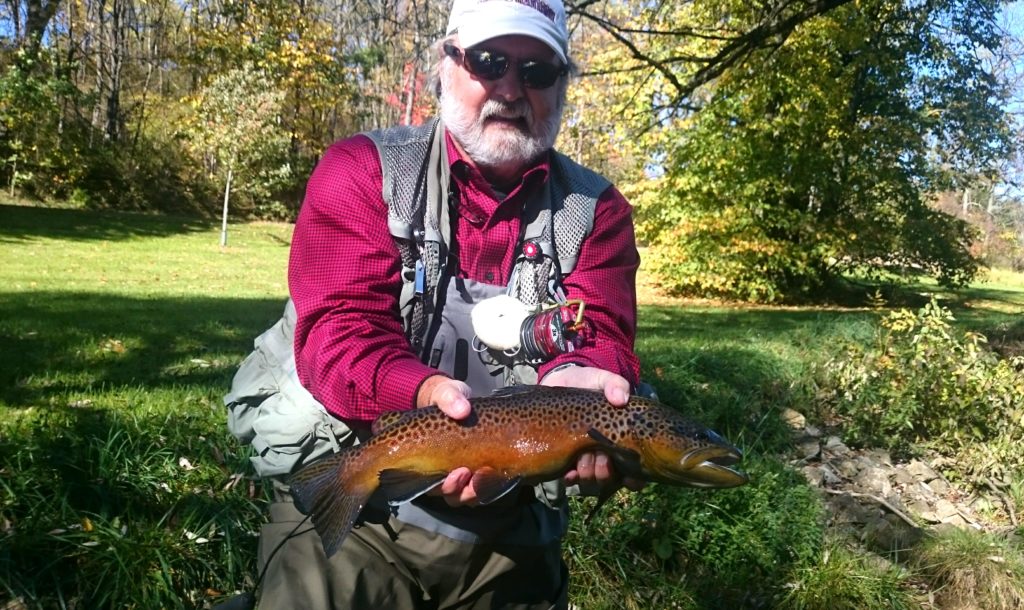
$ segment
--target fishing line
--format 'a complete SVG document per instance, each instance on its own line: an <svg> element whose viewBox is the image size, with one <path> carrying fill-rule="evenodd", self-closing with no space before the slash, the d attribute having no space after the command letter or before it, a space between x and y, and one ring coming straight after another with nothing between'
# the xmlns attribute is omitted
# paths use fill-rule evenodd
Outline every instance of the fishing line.
<svg viewBox="0 0 1024 610"><path fill-rule="evenodd" d="M310 515L306 515L272 550L269 555L255 582L252 592L245 592L235 596L228 600L212 607L211 610L254 610L256 600L254 592L258 590L273 559L287 541L291 539L307 533L315 529L313 526L300 532L298 530L310 519Z"/></svg>

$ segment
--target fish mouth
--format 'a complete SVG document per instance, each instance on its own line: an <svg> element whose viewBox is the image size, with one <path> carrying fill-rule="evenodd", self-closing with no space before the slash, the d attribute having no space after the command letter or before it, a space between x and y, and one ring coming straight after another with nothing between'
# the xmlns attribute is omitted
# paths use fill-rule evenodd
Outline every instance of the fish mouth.
<svg viewBox="0 0 1024 610"><path fill-rule="evenodd" d="M742 460L742 452L733 446L711 446L692 451L683 456L681 463L683 472L680 473L680 481L695 487L722 488L739 486L749 482L749 476L745 473L731 467Z"/></svg>

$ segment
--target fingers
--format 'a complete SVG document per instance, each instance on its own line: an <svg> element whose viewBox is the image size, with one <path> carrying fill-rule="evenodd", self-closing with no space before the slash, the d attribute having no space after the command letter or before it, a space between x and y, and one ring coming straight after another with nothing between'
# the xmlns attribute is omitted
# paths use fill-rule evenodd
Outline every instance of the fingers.
<svg viewBox="0 0 1024 610"><path fill-rule="evenodd" d="M449 505L454 507L477 504L477 497L474 489L472 485L472 471L465 467L461 467L454 470L448 475L439 488L439 493Z"/></svg>
<svg viewBox="0 0 1024 610"><path fill-rule="evenodd" d="M604 391L606 399L612 404L618 406L625 406L629 400L631 387L629 381L622 376L606 370L593 367L573 366L554 371L546 375L541 382L541 385L552 386L573 387Z"/></svg>
<svg viewBox="0 0 1024 610"><path fill-rule="evenodd" d="M443 375L434 375L426 379L421 385L417 393L416 406L421 407L435 405L448 416L454 419L464 419L471 413L471 406L468 400L472 393L470 387L464 382L452 379Z"/></svg>
<svg viewBox="0 0 1024 610"><path fill-rule="evenodd" d="M433 402L440 410L453 419L463 419L469 416L471 409L469 398L471 391L468 385L461 381L453 380L448 380L448 383L440 384L433 393Z"/></svg>

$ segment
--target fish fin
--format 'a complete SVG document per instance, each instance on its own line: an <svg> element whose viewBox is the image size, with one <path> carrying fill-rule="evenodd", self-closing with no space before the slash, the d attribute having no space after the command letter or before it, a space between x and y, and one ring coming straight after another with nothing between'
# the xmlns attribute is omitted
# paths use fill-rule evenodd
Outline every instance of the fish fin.
<svg viewBox="0 0 1024 610"><path fill-rule="evenodd" d="M526 394L558 393L566 390L566 388L549 386L535 385L514 385L500 388L493 390L490 396L495 397L511 397Z"/></svg>
<svg viewBox="0 0 1024 610"><path fill-rule="evenodd" d="M490 467L484 467L473 473L472 484L477 496L479 504L484 505L492 503L503 497L517 487L522 480L522 476L509 477Z"/></svg>
<svg viewBox="0 0 1024 610"><path fill-rule="evenodd" d="M609 499L615 495L619 488L619 485L612 485L605 485L598 497L594 506L587 516L584 521L584 525L589 525L594 516L595 516L607 501Z"/></svg>
<svg viewBox="0 0 1024 610"><path fill-rule="evenodd" d="M602 446L602 450L606 452L610 457L615 465L618 474L627 476L636 477L642 476L641 455L637 451L617 444L611 440L594 428L588 429L588 435Z"/></svg>
<svg viewBox="0 0 1024 610"><path fill-rule="evenodd" d="M288 480L296 507L301 512L311 517L314 526L321 538L326 556L330 557L340 548L374 490L372 485L360 485L344 471L351 460L351 452L358 448L354 448L316 462L298 471Z"/></svg>
<svg viewBox="0 0 1024 610"><path fill-rule="evenodd" d="M402 420L407 413L406 411L386 411L377 417L371 425L371 434L375 436L387 429L393 426Z"/></svg>
<svg viewBox="0 0 1024 610"><path fill-rule="evenodd" d="M381 491L389 504L393 506L409 502L430 491L442 483L447 476L448 472L440 472L427 473L406 469L385 469L380 471L379 479Z"/></svg>
<svg viewBox="0 0 1024 610"><path fill-rule="evenodd" d="M588 435L603 446L611 454L616 457L624 459L629 462L634 462L639 463L640 459L640 454L636 451L632 449L618 445L593 427L588 430Z"/></svg>

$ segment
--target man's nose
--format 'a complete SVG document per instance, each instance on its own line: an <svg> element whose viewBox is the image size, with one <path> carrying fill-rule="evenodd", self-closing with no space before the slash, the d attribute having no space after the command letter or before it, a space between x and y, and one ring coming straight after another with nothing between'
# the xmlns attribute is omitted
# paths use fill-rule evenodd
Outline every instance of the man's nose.
<svg viewBox="0 0 1024 610"><path fill-rule="evenodd" d="M524 94L518 71L518 66L512 64L501 78L495 82L494 93L503 100L508 102L512 102L522 98Z"/></svg>

